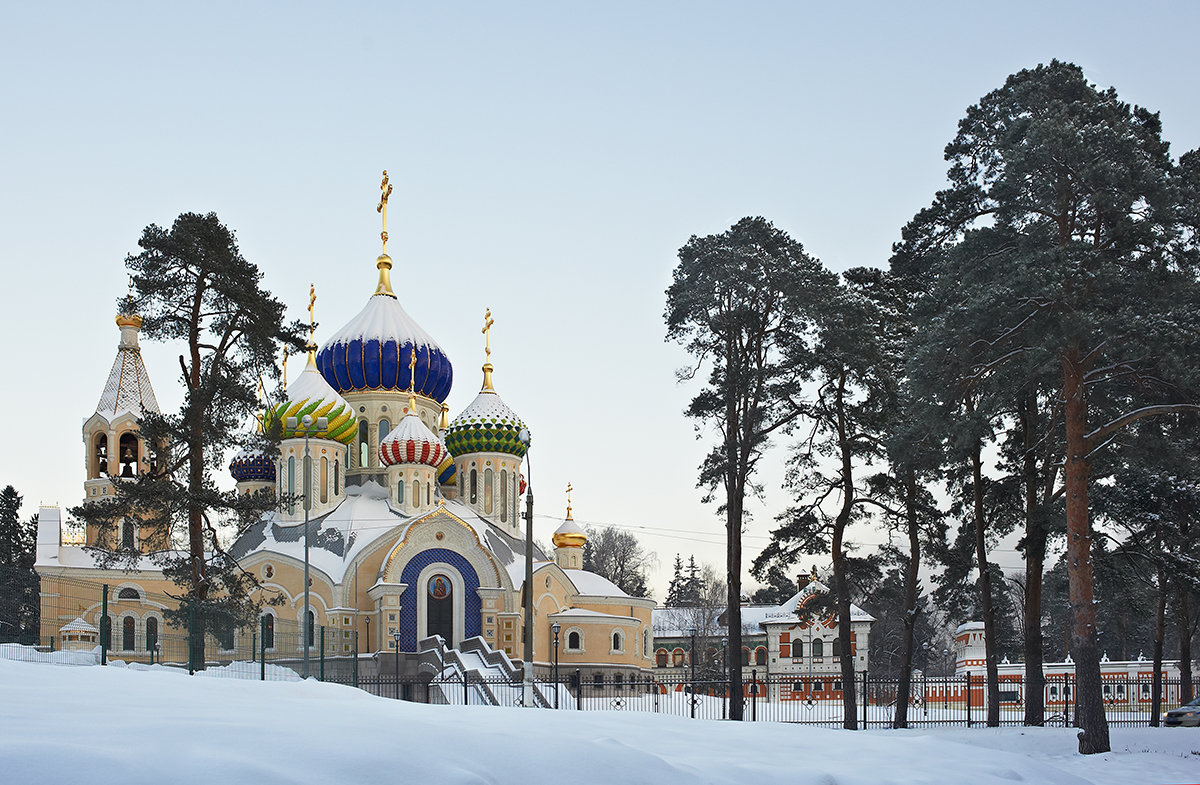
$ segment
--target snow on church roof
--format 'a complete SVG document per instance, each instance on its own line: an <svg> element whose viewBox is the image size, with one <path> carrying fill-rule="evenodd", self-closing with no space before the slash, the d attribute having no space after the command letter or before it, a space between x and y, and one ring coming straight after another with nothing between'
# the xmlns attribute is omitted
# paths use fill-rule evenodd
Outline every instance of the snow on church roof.
<svg viewBox="0 0 1200 785"><path fill-rule="evenodd" d="M159 407L138 346L137 333L142 320L119 315L117 322L121 329L121 340L106 384L95 412L110 422L126 414L132 414L139 417L146 412L160 413Z"/></svg>

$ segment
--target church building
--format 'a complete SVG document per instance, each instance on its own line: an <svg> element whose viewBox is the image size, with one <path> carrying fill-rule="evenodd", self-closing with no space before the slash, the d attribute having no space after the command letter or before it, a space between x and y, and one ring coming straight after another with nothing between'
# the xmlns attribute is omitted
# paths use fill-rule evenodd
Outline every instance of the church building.
<svg viewBox="0 0 1200 785"><path fill-rule="evenodd" d="M523 656L523 591L533 592L533 669L545 674L556 652L562 672L584 671L587 678L629 678L653 667L652 600L629 596L604 577L581 569L585 532L574 521L569 507L548 554L534 546L532 586L525 587L526 547L520 500L526 489L521 465L531 442L530 430L497 392L490 356L491 311L484 317L485 352L478 395L452 420L447 402L455 376L446 350L405 312L390 283L393 262L386 252L386 206L391 189L385 175L381 202L383 251L376 261L375 287L360 313L318 347L310 337L305 368L286 384L285 400L267 407L263 420L283 431L278 458L242 451L229 466L240 493L272 488L280 499L291 500L243 532L228 550L261 583L263 596L281 596L284 604L264 606L268 626L282 619L303 626L305 539L309 542L310 604L313 625L333 636L335 651L350 654L356 631L360 652L415 653L421 640L437 634L452 649L475 637L515 659ZM53 594L56 578L110 584L109 612L114 636L113 656L138 660L163 624L162 608L137 598L170 589L133 520L122 525L117 543L100 542L90 527L80 542L67 537L58 508L41 508L36 562L44 593ZM138 345L139 317L121 313L118 355L95 412L83 423L87 498L111 494L115 484L151 470L151 452L138 432L138 418L159 410ZM100 569L92 547L135 547L143 553L133 572ZM98 625L99 603L67 618L43 615L43 638L79 618ZM311 481L305 509L304 459L311 455Z"/></svg>

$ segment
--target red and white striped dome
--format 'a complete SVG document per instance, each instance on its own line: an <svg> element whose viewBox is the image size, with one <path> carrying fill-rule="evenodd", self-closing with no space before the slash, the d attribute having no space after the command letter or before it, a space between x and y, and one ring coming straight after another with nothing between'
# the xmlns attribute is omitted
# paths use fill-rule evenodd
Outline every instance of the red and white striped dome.
<svg viewBox="0 0 1200 785"><path fill-rule="evenodd" d="M409 414L385 437L380 446L380 460L385 467L397 464L422 464L437 468L447 456L447 451L439 438L414 414Z"/></svg>

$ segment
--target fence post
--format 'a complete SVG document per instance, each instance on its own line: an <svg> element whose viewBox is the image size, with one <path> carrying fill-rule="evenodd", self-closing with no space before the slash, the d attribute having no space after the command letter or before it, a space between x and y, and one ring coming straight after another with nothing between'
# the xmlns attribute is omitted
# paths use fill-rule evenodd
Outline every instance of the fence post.
<svg viewBox="0 0 1200 785"><path fill-rule="evenodd" d="M756 721L757 698L758 694L758 686L756 673L756 669L752 669L751 674L751 705L752 709L751 716L751 722Z"/></svg>
<svg viewBox="0 0 1200 785"><path fill-rule="evenodd" d="M581 675L581 669L577 668L575 672L577 710L582 711L583 709L582 692L583 691Z"/></svg>
<svg viewBox="0 0 1200 785"><path fill-rule="evenodd" d="M1064 727L1070 727L1071 692L1070 685L1070 672L1064 672L1064 688L1063 692L1064 708Z"/></svg>
<svg viewBox="0 0 1200 785"><path fill-rule="evenodd" d="M319 681L324 682L325 678L325 625L320 625L320 632L319 640L320 644L319 665Z"/></svg>
<svg viewBox="0 0 1200 785"><path fill-rule="evenodd" d="M359 688L359 655L358 632L356 628L353 633L353 664L352 671L353 687Z"/></svg>
<svg viewBox="0 0 1200 785"><path fill-rule="evenodd" d="M968 728L972 726L971 715L971 674L968 670L965 675L966 685L966 723Z"/></svg>
<svg viewBox="0 0 1200 785"><path fill-rule="evenodd" d="M265 681L266 636L267 617L265 615L260 618L261 633L259 637L259 644L260 680Z"/></svg>
<svg viewBox="0 0 1200 785"><path fill-rule="evenodd" d="M51 653L55 651L55 636L51 635L53 636L50 636L50 651Z"/></svg>
<svg viewBox="0 0 1200 785"><path fill-rule="evenodd" d="M107 665L107 651L110 644L111 628L107 611L108 607L108 584L102 584L102 605L100 625L101 658L100 665Z"/></svg>
<svg viewBox="0 0 1200 785"><path fill-rule="evenodd" d="M862 729L867 730L867 720L868 712L867 708L868 702L868 671L864 669L862 673Z"/></svg>
<svg viewBox="0 0 1200 785"><path fill-rule="evenodd" d="M464 706L469 705L469 692L466 669L461 671L463 690Z"/></svg>

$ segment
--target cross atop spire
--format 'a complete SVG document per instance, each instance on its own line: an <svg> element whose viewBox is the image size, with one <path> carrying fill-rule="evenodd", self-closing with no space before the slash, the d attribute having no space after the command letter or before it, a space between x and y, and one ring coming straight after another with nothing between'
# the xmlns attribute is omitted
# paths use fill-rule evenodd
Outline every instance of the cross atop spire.
<svg viewBox="0 0 1200 785"><path fill-rule="evenodd" d="M381 196L377 208L382 217L382 230L380 235L382 242L382 251L377 260L377 268L379 272L379 280L375 294L395 297L390 284L390 270L392 266L392 259L387 255L386 248L389 237L387 229L387 204L392 191L392 186L389 182L387 171L383 169L383 176L380 188Z"/></svg>
<svg viewBox="0 0 1200 785"><path fill-rule="evenodd" d="M315 347L314 335L315 329L314 308L316 299L315 290L315 285L310 283L310 299L308 309L310 319L309 342L308 340L309 351L313 351Z"/></svg>
<svg viewBox="0 0 1200 785"><path fill-rule="evenodd" d="M410 377L410 384L408 389L409 407L409 413L415 415L416 411L415 382L415 370L417 362L417 354L415 344L411 350L409 363Z"/></svg>
<svg viewBox="0 0 1200 785"><path fill-rule="evenodd" d="M382 215L382 229L381 233L382 247L382 253L386 255L386 245L389 238L387 230L387 207L388 201L393 189L389 183L389 179L387 171L383 169L383 176L380 188L382 193L380 201L377 207L377 211Z"/></svg>
<svg viewBox="0 0 1200 785"><path fill-rule="evenodd" d="M484 375L484 379L482 391L489 391L494 392L492 380L492 373L494 369L490 361L490 330L494 324L494 320L491 315L490 308L487 308L485 312L485 320L483 328L481 332L485 337L485 363L482 368Z"/></svg>
<svg viewBox="0 0 1200 785"><path fill-rule="evenodd" d="M572 511L571 494L573 490L573 485L569 482L566 488L567 502L567 506L566 519L573 520Z"/></svg>

